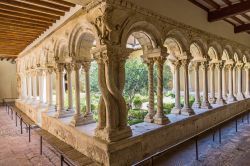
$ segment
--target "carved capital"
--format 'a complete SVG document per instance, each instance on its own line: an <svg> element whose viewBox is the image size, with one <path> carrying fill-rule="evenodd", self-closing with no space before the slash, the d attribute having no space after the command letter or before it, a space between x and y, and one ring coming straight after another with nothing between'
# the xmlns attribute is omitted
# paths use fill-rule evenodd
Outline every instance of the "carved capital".
<svg viewBox="0 0 250 166"><path fill-rule="evenodd" d="M58 72L63 72L64 70L64 64L58 63L57 62L55 70Z"/></svg>
<svg viewBox="0 0 250 166"><path fill-rule="evenodd" d="M73 69L73 65L71 64L67 64L66 63L65 68L67 72L67 73L71 73Z"/></svg>
<svg viewBox="0 0 250 166"><path fill-rule="evenodd" d="M89 72L91 66L91 62L90 61L86 61L82 63L82 66L85 72Z"/></svg>
<svg viewBox="0 0 250 166"><path fill-rule="evenodd" d="M216 63L216 67L217 69L221 69L222 70L224 66L224 62L218 62L220 63Z"/></svg>
<svg viewBox="0 0 250 166"><path fill-rule="evenodd" d="M208 69L209 65L207 61L203 61L205 62L201 62L201 67L204 71L204 69Z"/></svg>
<svg viewBox="0 0 250 166"><path fill-rule="evenodd" d="M74 71L79 71L80 70L82 65L79 63L75 63L71 66L73 66Z"/></svg>
<svg viewBox="0 0 250 166"><path fill-rule="evenodd" d="M182 60L181 61L181 65L184 67L188 67L188 66L190 62L190 60L188 59L184 59Z"/></svg>
<svg viewBox="0 0 250 166"><path fill-rule="evenodd" d="M195 71L199 70L200 64L201 66L200 62L193 62L193 64L192 64L195 70Z"/></svg>

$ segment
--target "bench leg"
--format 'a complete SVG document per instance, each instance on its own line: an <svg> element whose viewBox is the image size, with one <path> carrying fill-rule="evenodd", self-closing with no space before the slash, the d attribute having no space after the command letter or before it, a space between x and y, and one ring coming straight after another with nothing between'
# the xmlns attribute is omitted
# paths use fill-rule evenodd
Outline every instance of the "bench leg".
<svg viewBox="0 0 250 166"><path fill-rule="evenodd" d="M21 133L22 135L23 133L22 121L22 117L20 120Z"/></svg>
<svg viewBox="0 0 250 166"><path fill-rule="evenodd" d="M40 136L40 155L42 155L42 136Z"/></svg>
<svg viewBox="0 0 250 166"><path fill-rule="evenodd" d="M64 158L64 156L62 154L60 157L61 166L63 166Z"/></svg>
<svg viewBox="0 0 250 166"><path fill-rule="evenodd" d="M29 142L31 142L31 128L29 124L28 128L29 136Z"/></svg>

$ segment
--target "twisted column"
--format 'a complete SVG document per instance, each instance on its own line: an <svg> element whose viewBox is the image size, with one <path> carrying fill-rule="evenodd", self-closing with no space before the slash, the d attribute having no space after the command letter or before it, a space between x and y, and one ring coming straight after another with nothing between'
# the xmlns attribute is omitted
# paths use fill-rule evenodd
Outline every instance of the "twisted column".
<svg viewBox="0 0 250 166"><path fill-rule="evenodd" d="M68 111L72 111L73 109L73 103L72 88L72 80L71 76L72 72L72 66L71 64L67 64L66 66L67 78L67 86L68 84L67 88L68 92L67 90L68 100Z"/></svg>
<svg viewBox="0 0 250 166"><path fill-rule="evenodd" d="M208 95L208 62L206 61L204 62L202 62L201 65L203 73L203 100L201 106L201 108L207 109L211 109L212 107L210 103L209 104Z"/></svg>
<svg viewBox="0 0 250 166"><path fill-rule="evenodd" d="M199 71L200 63L198 62L196 62L192 65L194 65L195 73L195 102L194 102L192 107L195 108L199 108L201 107L200 94L199 79Z"/></svg>
<svg viewBox="0 0 250 166"><path fill-rule="evenodd" d="M179 60L178 60L173 63L175 75L174 74L175 86L174 84L175 88L175 106L171 111L171 113L176 114L180 114L181 112L180 96L180 68L181 64Z"/></svg>
<svg viewBox="0 0 250 166"><path fill-rule="evenodd" d="M218 70L218 96L216 102L216 104L221 105L225 105L226 103L222 96L222 72L224 64L223 62L219 62L221 63L217 63L216 66Z"/></svg>
<svg viewBox="0 0 250 166"><path fill-rule="evenodd" d="M210 103L215 104L216 103L215 90L215 84L214 75L215 69L215 65L216 64L212 63L210 65L210 82L211 80L210 85Z"/></svg>
<svg viewBox="0 0 250 166"><path fill-rule="evenodd" d="M157 111L154 117L154 123L162 125L166 124L170 122L168 118L164 115L163 108L163 66L166 60L166 57L162 56L156 58L157 70Z"/></svg>
<svg viewBox="0 0 250 166"><path fill-rule="evenodd" d="M148 91L149 99L148 112L144 119L145 122L153 123L153 118L155 114L154 107L154 85L153 74L154 64L154 60L152 58L148 58L143 61L147 64L148 70Z"/></svg>
<svg viewBox="0 0 250 166"><path fill-rule="evenodd" d="M242 87L242 70L243 64L239 64L237 65L238 77L238 89L237 96L237 100L244 100L245 98L244 94L243 96Z"/></svg>
<svg viewBox="0 0 250 166"><path fill-rule="evenodd" d="M189 74L188 67L189 61L188 59L184 59L183 61L182 59L182 65L184 69L184 83L185 81L184 90L184 105L182 109L181 110L181 114L191 116L189 115L193 115L195 114L194 110L190 107L189 100Z"/></svg>
<svg viewBox="0 0 250 166"><path fill-rule="evenodd" d="M250 92L249 83L250 85L249 78L249 66L245 66L244 70L245 68L246 78L246 87L245 96L246 98L250 98Z"/></svg>
<svg viewBox="0 0 250 166"><path fill-rule="evenodd" d="M233 75L234 66L233 64L229 64L228 66L227 64L228 69L228 73L229 71L228 76L229 91L229 92L227 100L227 102L232 102L236 101L236 99L234 95L234 91L233 84L234 86Z"/></svg>

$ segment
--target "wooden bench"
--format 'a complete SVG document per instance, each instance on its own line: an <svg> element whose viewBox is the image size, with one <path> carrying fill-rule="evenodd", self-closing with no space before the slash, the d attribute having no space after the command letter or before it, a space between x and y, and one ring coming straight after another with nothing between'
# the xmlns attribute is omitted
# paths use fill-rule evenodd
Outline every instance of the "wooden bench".
<svg viewBox="0 0 250 166"><path fill-rule="evenodd" d="M44 140L48 143L55 149L57 150L60 155L60 158L61 166L63 166L63 164L65 164L69 166L101 166L101 164L100 164L81 153L79 152L71 146L60 140L59 139L48 132L42 129L38 129L40 130L36 130L36 131L40 137L40 153L42 156L42 150L43 140Z"/></svg>

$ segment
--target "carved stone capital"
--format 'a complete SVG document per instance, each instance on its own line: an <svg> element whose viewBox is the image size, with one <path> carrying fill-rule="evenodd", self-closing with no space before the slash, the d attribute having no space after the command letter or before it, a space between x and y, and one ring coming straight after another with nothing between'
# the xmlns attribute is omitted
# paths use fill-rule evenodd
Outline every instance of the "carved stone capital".
<svg viewBox="0 0 250 166"><path fill-rule="evenodd" d="M201 62L201 68L204 69L208 69L209 65L207 61L203 61L205 62Z"/></svg>
<svg viewBox="0 0 250 166"><path fill-rule="evenodd" d="M65 68L67 72L67 73L71 73L73 69L73 65L71 64L67 64L66 63Z"/></svg>
<svg viewBox="0 0 250 166"><path fill-rule="evenodd" d="M82 65L79 63L75 63L71 66L73 66L74 71L79 71L80 70Z"/></svg>
<svg viewBox="0 0 250 166"><path fill-rule="evenodd" d="M194 68L196 71L200 69L199 68L201 64L200 62L193 62L193 64L192 64Z"/></svg>
<svg viewBox="0 0 250 166"><path fill-rule="evenodd" d="M58 63L57 62L55 70L58 72L63 72L64 70L64 64Z"/></svg>
<svg viewBox="0 0 250 166"><path fill-rule="evenodd" d="M224 65L224 62L218 62L220 63L216 63L216 68L219 69L223 69Z"/></svg>
<svg viewBox="0 0 250 166"><path fill-rule="evenodd" d="M91 66L91 62L90 61L86 61L82 63L82 66L85 72L89 72Z"/></svg>

